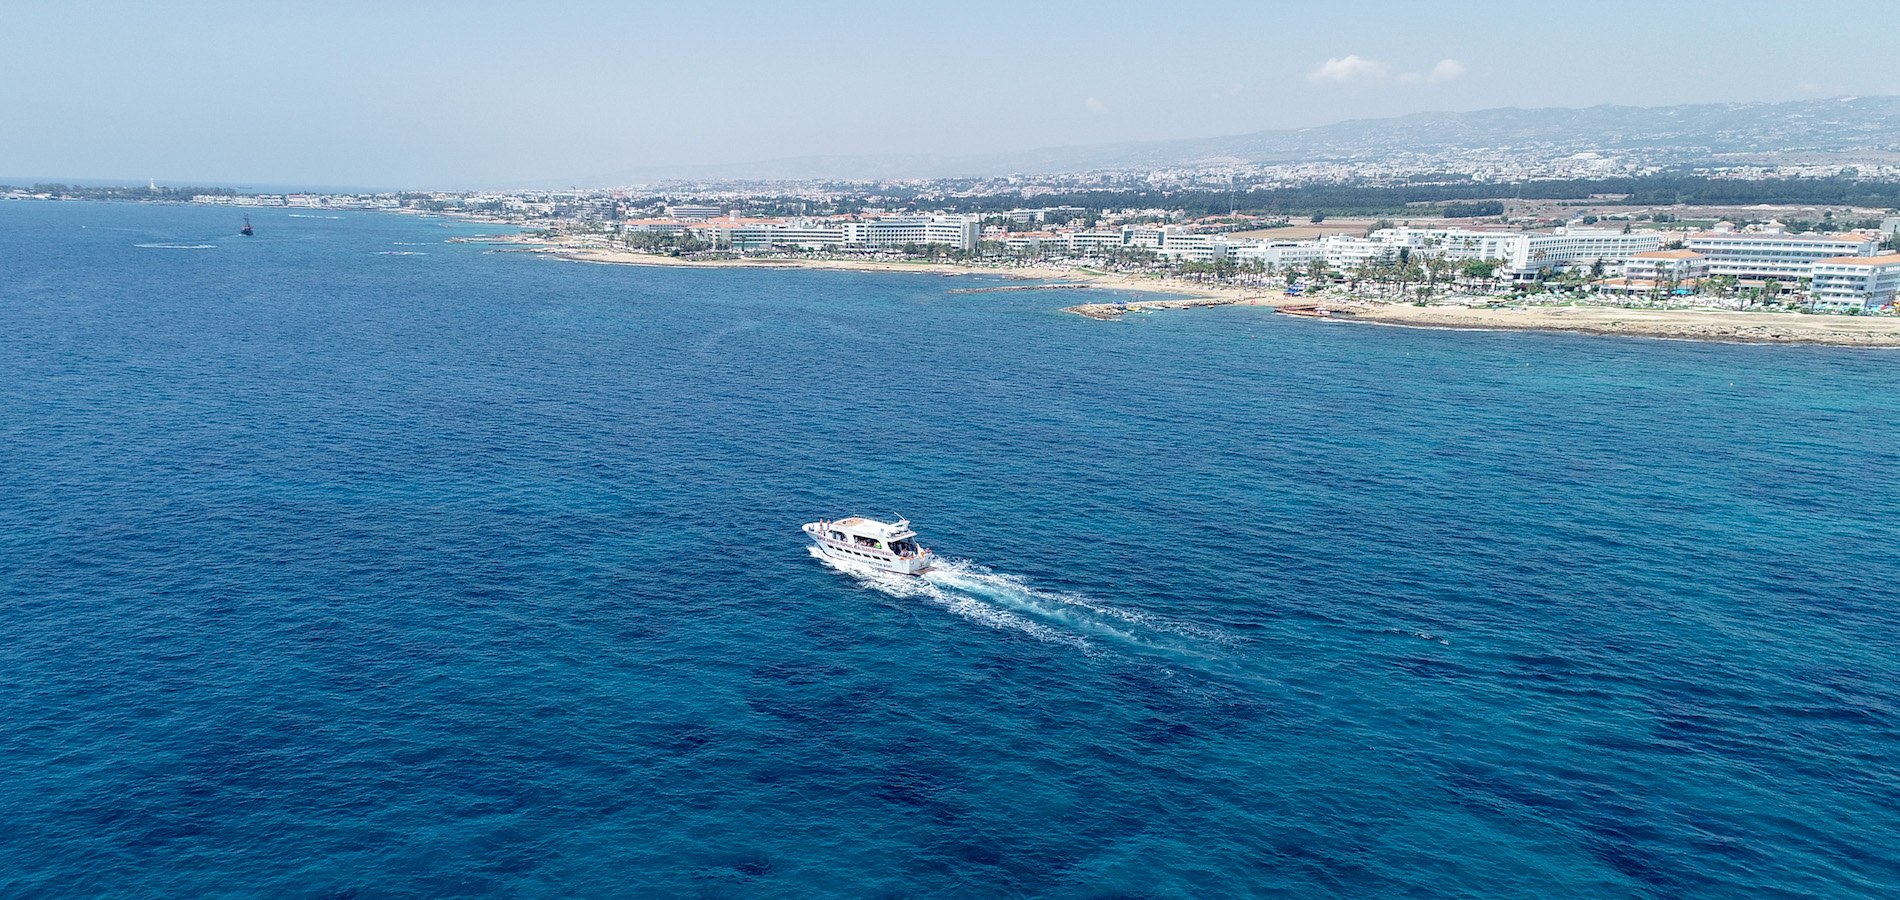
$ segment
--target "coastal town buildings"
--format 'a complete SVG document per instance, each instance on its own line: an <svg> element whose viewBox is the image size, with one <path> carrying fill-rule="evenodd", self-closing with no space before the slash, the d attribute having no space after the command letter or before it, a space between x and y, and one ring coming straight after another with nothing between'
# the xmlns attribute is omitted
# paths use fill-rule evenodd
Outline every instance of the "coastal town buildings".
<svg viewBox="0 0 1900 900"><path fill-rule="evenodd" d="M698 190L410 192L367 194L244 194L222 189L174 191L177 199L199 204L291 209L403 209L568 233L568 239L676 253L710 251L958 254L1074 261L1121 271L1158 271L1189 264L1220 263L1212 277L1285 275L1290 284L1324 266L1336 280L1408 280L1421 261L1476 262L1483 266L1438 267L1424 277L1494 290L1499 282L1528 285L1565 272L1565 285L1587 284L1595 291L1724 304L1807 302L1827 310L1892 308L1900 216L1871 209L1780 209L1764 221L1756 206L1701 216L1651 208L1571 210L1566 220L1528 215L1505 200L1507 215L1441 219L1436 208L1397 225L1356 220L1309 229L1280 212L1245 214L1186 209L1049 206L1026 208L977 202L990 188L962 182L936 187L923 183L779 184ZM1023 198L1051 193L1046 187L1116 191L1170 184L1196 190L1228 185L1230 170L1189 173L1154 170L1130 181L1095 175L1052 176L1047 185L1016 175L992 185ZM39 184L32 189L0 189L0 198L60 198L79 190ZM1358 164L1333 173L1357 189L1386 177ZM1291 183L1328 183L1324 173L1308 166ZM1629 200L1628 194L1591 196L1607 205ZM677 242L630 239L641 233L678 238Z"/></svg>

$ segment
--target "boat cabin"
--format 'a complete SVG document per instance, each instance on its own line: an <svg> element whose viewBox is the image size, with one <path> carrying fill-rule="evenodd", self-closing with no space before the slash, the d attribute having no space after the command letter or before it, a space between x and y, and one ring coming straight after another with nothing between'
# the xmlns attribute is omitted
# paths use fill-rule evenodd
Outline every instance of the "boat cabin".
<svg viewBox="0 0 1900 900"><path fill-rule="evenodd" d="M865 564L884 571L912 575L920 575L933 569L936 559L930 550L919 546L907 520L899 518L895 523L886 523L862 517L854 516L834 521L820 520L802 526L821 554L835 559Z"/></svg>
<svg viewBox="0 0 1900 900"><path fill-rule="evenodd" d="M914 540L916 533L910 529L908 521L904 520L889 524L860 517L852 517L823 524L823 537L836 544L871 552L875 555L887 554L902 557L910 557L919 554L919 548Z"/></svg>

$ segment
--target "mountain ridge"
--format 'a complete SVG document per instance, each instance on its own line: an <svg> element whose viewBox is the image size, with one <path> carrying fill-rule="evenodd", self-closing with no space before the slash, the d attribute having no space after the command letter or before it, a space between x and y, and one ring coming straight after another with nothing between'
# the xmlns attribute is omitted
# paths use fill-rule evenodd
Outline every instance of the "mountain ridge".
<svg viewBox="0 0 1900 900"><path fill-rule="evenodd" d="M878 180L1042 175L1120 169L1183 167L1215 160L1268 164L1446 156L1487 149L1553 156L1591 151L1640 156L1655 164L1746 163L1797 153L1848 159L1900 159L1900 96L1870 96L1765 103L1690 104L1656 107L1613 105L1533 108L1503 107L1464 112L1423 112L1394 117L1350 120L1307 128L1266 130L1231 136L1047 147L1021 151L967 155L899 154L802 156L723 165L645 167L590 178L594 183L695 179L766 180Z"/></svg>

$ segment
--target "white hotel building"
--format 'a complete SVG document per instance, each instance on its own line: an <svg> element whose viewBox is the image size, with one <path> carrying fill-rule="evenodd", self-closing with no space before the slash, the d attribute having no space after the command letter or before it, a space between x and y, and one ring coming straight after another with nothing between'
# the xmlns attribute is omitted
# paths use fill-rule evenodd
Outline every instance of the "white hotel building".
<svg viewBox="0 0 1900 900"><path fill-rule="evenodd" d="M952 215L900 215L874 218L860 224L866 226L864 244L873 247L900 247L911 244L920 246L933 244L950 246L963 251L974 250L980 238L981 226L979 217Z"/></svg>
<svg viewBox="0 0 1900 900"><path fill-rule="evenodd" d="M1833 258L1814 262L1811 267L1813 305L1817 308L1834 309L1876 309L1894 304L1900 288L1900 252L1877 256L1857 256Z"/></svg>
<svg viewBox="0 0 1900 900"><path fill-rule="evenodd" d="M1241 263L1258 262L1271 271L1284 271L1290 269L1305 269L1315 259L1326 259L1326 248L1318 242L1310 241L1297 242L1291 241L1261 242L1239 245L1234 250L1234 258Z"/></svg>
<svg viewBox="0 0 1900 900"><path fill-rule="evenodd" d="M1457 260L1502 260L1501 276L1517 280L1530 280L1550 271L1620 262L1636 254L1659 250L1663 240L1657 233L1626 233L1610 229L1560 228L1548 233L1475 231L1462 229L1422 229L1403 227L1375 231L1369 239L1398 247L1409 247L1416 255L1438 255Z"/></svg>
<svg viewBox="0 0 1900 900"><path fill-rule="evenodd" d="M1791 287L1799 278L1810 277L1813 266L1820 261L1846 257L1872 257L1880 243L1878 237L1851 232L1840 234L1785 234L1707 233L1692 235L1686 241L1686 247L1709 258L1709 275L1734 277L1741 282L1760 284L1772 279Z"/></svg>
<svg viewBox="0 0 1900 900"><path fill-rule="evenodd" d="M628 230L687 231L713 245L738 249L762 249L776 246L806 249L841 248L880 249L932 245L947 246L967 252L976 249L981 233L980 219L970 216L929 214L925 215L891 215L859 220L792 220L723 218L699 222L628 222Z"/></svg>
<svg viewBox="0 0 1900 900"><path fill-rule="evenodd" d="M1131 225L1114 230L1021 234L1005 239L1005 248L1012 252L1061 253L1080 256L1115 248L1145 248L1166 259L1204 261L1227 257L1243 263L1258 262L1274 270L1305 267L1318 258L1337 270L1395 260L1404 249L1417 256L1441 256L1457 260L1501 260L1503 277L1525 280L1553 270L1593 265L1597 262L1618 263L1633 255L1661 248L1661 235L1594 229L1559 229L1549 233L1403 228L1382 229L1365 238L1337 233L1306 241L1252 241L1221 234L1193 232L1179 226Z"/></svg>

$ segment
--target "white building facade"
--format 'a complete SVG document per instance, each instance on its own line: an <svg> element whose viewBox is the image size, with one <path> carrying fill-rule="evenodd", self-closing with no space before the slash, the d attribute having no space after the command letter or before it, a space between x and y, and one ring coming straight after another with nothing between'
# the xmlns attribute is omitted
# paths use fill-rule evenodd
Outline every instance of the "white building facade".
<svg viewBox="0 0 1900 900"><path fill-rule="evenodd" d="M1876 309L1893 305L1900 288L1900 252L1880 256L1832 258L1818 261L1811 265L1811 289L1813 307L1826 309Z"/></svg>
<svg viewBox="0 0 1900 900"><path fill-rule="evenodd" d="M1325 260L1325 248L1316 242L1281 241L1277 242L1261 242L1239 245L1234 248L1234 258L1240 263L1257 263L1270 272L1305 269L1316 259Z"/></svg>
<svg viewBox="0 0 1900 900"><path fill-rule="evenodd" d="M1663 237L1654 233L1626 233L1609 229L1562 228L1546 233L1404 228L1382 229L1371 234L1370 240L1411 248L1413 254L1461 260L1500 260L1501 276L1515 280L1530 280L1552 271L1620 263L1634 255L1660 249Z"/></svg>
<svg viewBox="0 0 1900 900"><path fill-rule="evenodd" d="M1820 235L1799 234L1702 233L1690 236L1685 243L1687 248L1708 257L1711 275L1735 277L1740 282L1760 284L1773 279L1790 286L1801 278L1810 277L1813 265L1819 261L1847 257L1871 257L1879 246L1876 237L1858 233Z"/></svg>
<svg viewBox="0 0 1900 900"><path fill-rule="evenodd" d="M801 249L845 248L880 249L935 245L966 251L975 251L981 236L980 219L971 216L949 215L917 215L913 216L887 216L861 220L739 220L731 217L700 222L649 222L627 223L627 230L688 231L718 247L738 249L759 249L771 247L793 247Z"/></svg>
<svg viewBox="0 0 1900 900"><path fill-rule="evenodd" d="M1694 251L1684 250L1660 250L1634 254L1624 262L1624 276L1627 280L1655 283L1669 281L1694 281L1709 275L1709 265L1707 257Z"/></svg>

